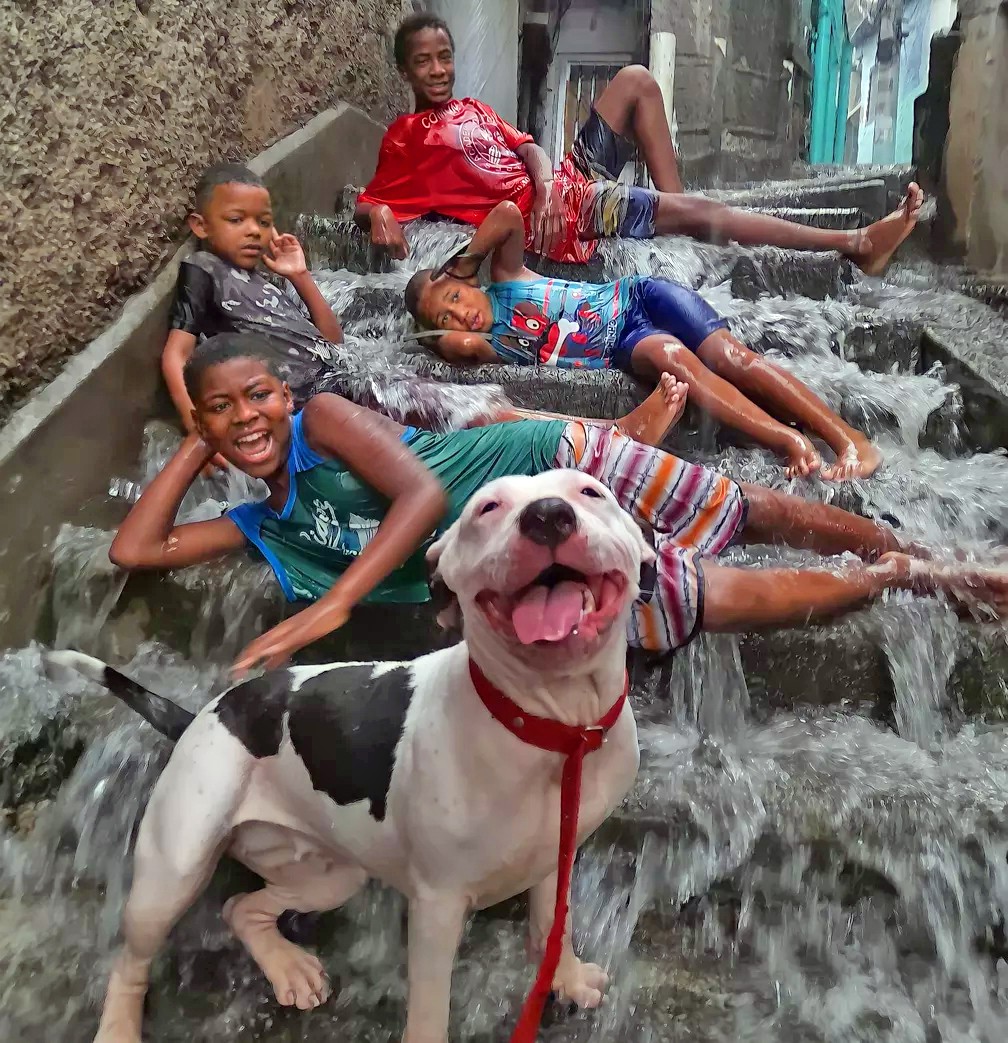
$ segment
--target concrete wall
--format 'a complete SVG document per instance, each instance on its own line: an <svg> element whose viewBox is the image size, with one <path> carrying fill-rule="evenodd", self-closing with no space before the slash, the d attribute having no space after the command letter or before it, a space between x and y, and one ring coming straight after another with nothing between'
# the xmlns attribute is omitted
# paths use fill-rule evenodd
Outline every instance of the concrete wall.
<svg viewBox="0 0 1008 1043"><path fill-rule="evenodd" d="M949 203L949 220L952 245L977 270L1003 276L1008 275L1008 104L1008 4L1003 0L966 0L960 3L962 41L952 78L949 108L949 127L943 167L944 191Z"/></svg>
<svg viewBox="0 0 1008 1043"><path fill-rule="evenodd" d="M515 123L517 115L519 15L519 0L428 0L426 7L443 17L451 27L456 46L456 95L476 97L493 107L507 122Z"/></svg>
<svg viewBox="0 0 1008 1043"><path fill-rule="evenodd" d="M0 226L3 230L0 273L0 421L23 391L49 378L178 247L194 181L210 161L248 158L338 100L350 100L382 122L401 111L406 99L389 58L388 33L402 13L402 0L157 0L49 0L45 3L0 1Z"/></svg>
<svg viewBox="0 0 1008 1043"><path fill-rule="evenodd" d="M766 0L758 4L748 0L651 0L651 31L672 31L676 36L675 105L683 166L688 182L703 184L753 179L789 173L803 149L809 64L806 40L804 7L800 0Z"/></svg>

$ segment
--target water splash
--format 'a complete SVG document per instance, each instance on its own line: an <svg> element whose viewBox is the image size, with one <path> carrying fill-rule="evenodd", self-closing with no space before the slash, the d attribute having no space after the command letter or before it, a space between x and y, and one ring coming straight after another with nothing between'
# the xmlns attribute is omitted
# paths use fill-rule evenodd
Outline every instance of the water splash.
<svg viewBox="0 0 1008 1043"><path fill-rule="evenodd" d="M554 1020L546 1039L862 1041L1001 1041L1008 1026L1008 947L1002 929L1008 901L1008 727L971 718L956 699L957 674L981 660L992 718L1006 707L1004 638L978 643L946 607L899 596L832 634L851 656L854 635L882 657L892 681L892 705L872 706L871 693L794 692L801 710L773 711L745 681L742 646L734 637L708 636L634 680L644 764L632 797L581 856L576 884L575 937L614 978L609 1004L599 1015ZM882 358L894 323L950 322L972 337L990 321L979 304L961 296L959 275L898 270L885 283L865 278L835 257L713 246L667 237L650 242L608 242L599 250L595 274L659 274L694 286L729 319L735 334L795 373L853 421L876 431L887 463L877 476L840 487L819 481L791 483L768 453L731 447L700 455L736 476L857 509L941 550L954 542L979 557L1008 536L1008 461L1002 452L946 458L933 449L935 418L950 427L942 451L956 450L961 397L939 366L920 373L913 359L870 373L837 356L860 328L876 338ZM37 647L0 658L0 784L6 823L0 836L0 1039L89 1041L130 873L128 848L168 748L142 724L97 689L57 687L43 676ZM218 919L223 896L248 884L225 872L179 926L156 976L149 1022L155 1039L387 1041L401 1032L405 996L401 900L373 887L324 922L319 948L338 988L326 1009L310 1014L278 1011L259 975ZM107 563L108 533L67 526L54 544L51 607L54 639L113 659L194 709L224 685L219 668L282 611L264 568L241 559L159 580L126 579ZM441 262L469 233L455 224L418 224L409 229L411 256L401 264L377 258L346 225L308 217L301 225L324 294L344 316L348 335L330 386L402 419L417 415L434 426L458 426L505 401L499 388L418 380L424 366L401 295L412 271ZM511 907L474 922L461 953L454 994L453 1036L486 1038L514 1014L529 980L520 913ZM205 519L264 490L228 471L194 483L179 519ZM113 494L132 499L174 450L180 436L166 425L151 424L136 474L116 476ZM777 548L747 549L731 556L741 566L763 563L837 564ZM852 694L863 714L821 709ZM152 628L174 652L146 640Z"/></svg>

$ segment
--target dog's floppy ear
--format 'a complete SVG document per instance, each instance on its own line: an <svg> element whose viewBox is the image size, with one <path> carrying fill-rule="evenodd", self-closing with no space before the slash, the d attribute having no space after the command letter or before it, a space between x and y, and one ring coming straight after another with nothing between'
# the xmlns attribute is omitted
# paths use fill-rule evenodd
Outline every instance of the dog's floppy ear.
<svg viewBox="0 0 1008 1043"><path fill-rule="evenodd" d="M442 555L451 532L450 528L427 550L426 559L429 575L429 583L433 605L436 613L436 619L440 627L448 632L461 631L462 621L460 606L454 592L448 587L441 574L439 566Z"/></svg>

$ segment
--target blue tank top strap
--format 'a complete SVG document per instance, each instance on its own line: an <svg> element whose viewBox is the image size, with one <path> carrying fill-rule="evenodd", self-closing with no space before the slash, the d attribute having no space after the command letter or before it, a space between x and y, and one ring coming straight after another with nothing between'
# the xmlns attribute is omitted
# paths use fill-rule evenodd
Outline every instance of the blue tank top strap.
<svg viewBox="0 0 1008 1043"><path fill-rule="evenodd" d="M242 504L230 509L226 515L239 529L245 537L259 552L271 568L286 597L290 601L298 600L284 566L261 537L261 525L269 510L264 500L260 502Z"/></svg>
<svg viewBox="0 0 1008 1043"><path fill-rule="evenodd" d="M310 469L324 462L326 458L322 456L309 446L303 430L303 413L299 411L293 415L291 422L291 442L290 449L291 463L290 470L293 475Z"/></svg>

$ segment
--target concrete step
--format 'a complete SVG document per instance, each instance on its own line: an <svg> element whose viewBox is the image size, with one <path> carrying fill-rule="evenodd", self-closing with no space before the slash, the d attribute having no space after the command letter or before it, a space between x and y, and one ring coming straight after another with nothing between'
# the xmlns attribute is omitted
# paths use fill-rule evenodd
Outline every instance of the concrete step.
<svg viewBox="0 0 1008 1043"><path fill-rule="evenodd" d="M843 298L861 276L852 263L836 254L788 251L772 247L759 248L715 247L684 238L667 236L631 244L638 256L635 274L652 274L700 285L730 279L734 296L752 300L761 295L802 296L817 300ZM359 274L388 273L398 265L374 250L362 231L345 219L303 215L298 219L297 228L313 271L345 269ZM621 253L628 248L624 241L604 243L594 258L586 265L566 264L529 256L526 263L544 275L571 280L602 281L629 273ZM408 232L415 249L407 270L435 264L447 257L456 242L461 243L472 233L463 226L442 222ZM669 270L661 255L675 255L678 251L695 260L690 263L691 279L676 270Z"/></svg>
<svg viewBox="0 0 1008 1043"><path fill-rule="evenodd" d="M888 212L888 195L886 181L882 178L841 175L832 177L821 177L783 181L770 181L756 185L715 190L708 190L702 193L728 205L763 211L783 207L799 209L856 209L867 218L866 223L879 219Z"/></svg>

